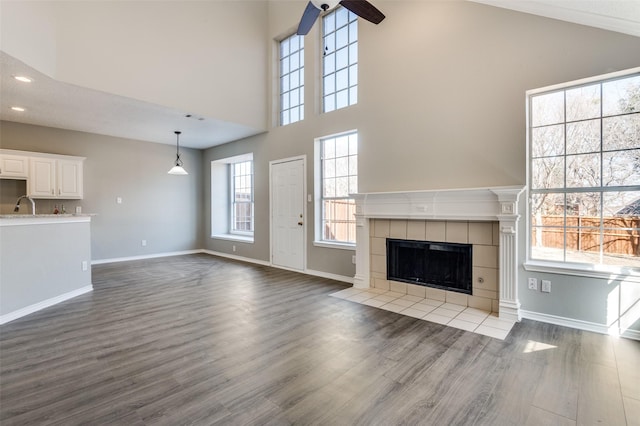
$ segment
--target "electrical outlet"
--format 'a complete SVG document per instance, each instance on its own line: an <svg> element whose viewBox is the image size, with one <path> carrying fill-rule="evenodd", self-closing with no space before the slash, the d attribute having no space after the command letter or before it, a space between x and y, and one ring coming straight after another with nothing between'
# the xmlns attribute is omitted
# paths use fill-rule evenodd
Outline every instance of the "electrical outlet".
<svg viewBox="0 0 640 426"><path fill-rule="evenodd" d="M76 206L75 209L75 213L77 214L81 214L82 212L82 207L80 206Z"/></svg>
<svg viewBox="0 0 640 426"><path fill-rule="evenodd" d="M537 291L538 287L538 285L537 278L530 278L532 277L528 278L528 289Z"/></svg>
<svg viewBox="0 0 640 426"><path fill-rule="evenodd" d="M547 280L542 280L542 292L549 293L551 292L551 281Z"/></svg>
<svg viewBox="0 0 640 426"><path fill-rule="evenodd" d="M233 252L236 252L236 245L233 245L232 248Z"/></svg>
<svg viewBox="0 0 640 426"><path fill-rule="evenodd" d="M144 247L148 246L147 245L147 240L143 240L145 239L141 240L141 245Z"/></svg>
<svg viewBox="0 0 640 426"><path fill-rule="evenodd" d="M81 267L82 265L82 271L87 271L88 269L88 262L86 261L82 261Z"/></svg>
<svg viewBox="0 0 640 426"><path fill-rule="evenodd" d="M356 256L354 255L352 255L352 264L356 264Z"/></svg>
<svg viewBox="0 0 640 426"><path fill-rule="evenodd" d="M122 204L123 200L122 197L118 197L120 196L116 197L116 203L118 204Z"/></svg>

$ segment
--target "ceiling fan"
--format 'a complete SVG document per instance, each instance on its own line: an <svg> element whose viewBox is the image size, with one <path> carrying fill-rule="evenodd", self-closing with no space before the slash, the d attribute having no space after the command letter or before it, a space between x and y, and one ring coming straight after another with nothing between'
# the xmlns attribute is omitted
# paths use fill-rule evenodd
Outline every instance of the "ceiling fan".
<svg viewBox="0 0 640 426"><path fill-rule="evenodd" d="M306 35L311 29L321 12L325 11L339 4L360 17L375 24L379 24L386 16L366 0L340 0L339 2L333 1L325 2L309 1L301 19L297 31L297 35Z"/></svg>

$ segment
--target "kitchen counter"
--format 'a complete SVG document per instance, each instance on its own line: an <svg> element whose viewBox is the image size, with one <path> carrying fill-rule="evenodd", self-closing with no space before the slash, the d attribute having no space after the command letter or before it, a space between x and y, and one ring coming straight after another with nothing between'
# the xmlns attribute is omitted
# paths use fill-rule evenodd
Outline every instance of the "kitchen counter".
<svg viewBox="0 0 640 426"><path fill-rule="evenodd" d="M91 255L90 238L91 214L42 214L38 215L15 214L11 215L0 215L0 325L44 308L92 290L91 275Z"/></svg>
<svg viewBox="0 0 640 426"><path fill-rule="evenodd" d="M26 214L0 214L0 226L32 225L43 224L78 222L89 222L90 220L96 214L38 214L34 215Z"/></svg>

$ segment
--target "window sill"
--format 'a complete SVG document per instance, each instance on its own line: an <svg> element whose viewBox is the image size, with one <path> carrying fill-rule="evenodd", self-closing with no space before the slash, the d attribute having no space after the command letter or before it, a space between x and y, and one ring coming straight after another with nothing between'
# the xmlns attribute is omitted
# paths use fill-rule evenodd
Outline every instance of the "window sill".
<svg viewBox="0 0 640 426"><path fill-rule="evenodd" d="M356 247L355 244L351 243L341 243L335 242L319 241L315 241L314 240L313 245L317 247L329 248L347 250L355 251Z"/></svg>
<svg viewBox="0 0 640 426"><path fill-rule="evenodd" d="M631 268L602 265L589 265L573 263L566 263L532 260L528 260L523 265L524 269L528 271L559 274L603 279L614 280L621 280L629 282L636 282L640 283L640 272Z"/></svg>
<svg viewBox="0 0 640 426"><path fill-rule="evenodd" d="M232 234L216 234L211 236L212 239L216 239L233 241L250 243L253 244L254 240L253 236L247 236Z"/></svg>

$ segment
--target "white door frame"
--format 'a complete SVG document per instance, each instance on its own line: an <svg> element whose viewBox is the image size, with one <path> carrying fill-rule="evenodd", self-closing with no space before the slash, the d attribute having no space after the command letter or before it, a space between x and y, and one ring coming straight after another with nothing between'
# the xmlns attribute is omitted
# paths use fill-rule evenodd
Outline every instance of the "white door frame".
<svg viewBox="0 0 640 426"><path fill-rule="evenodd" d="M273 225L273 201L272 178L271 180L273 165L289 162L302 160L303 170L303 227L303 246L302 248L303 264L302 272L306 272L307 268L307 234L308 216L307 205L308 201L307 188L307 166L306 155L301 155L270 161L269 164L269 234L270 248L269 261L271 266L283 269L289 269L300 273L300 271L273 264L273 238L274 232Z"/></svg>

